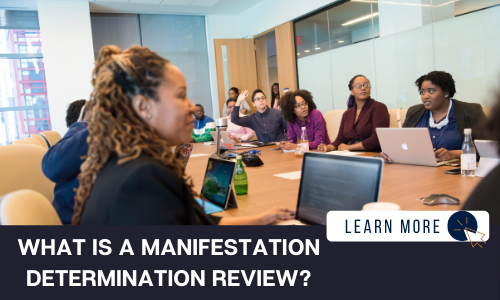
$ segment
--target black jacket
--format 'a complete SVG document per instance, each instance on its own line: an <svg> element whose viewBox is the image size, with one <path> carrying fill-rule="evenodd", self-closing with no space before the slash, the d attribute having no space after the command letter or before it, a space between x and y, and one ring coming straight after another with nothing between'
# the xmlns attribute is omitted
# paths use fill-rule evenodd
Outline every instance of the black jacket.
<svg viewBox="0 0 500 300"><path fill-rule="evenodd" d="M472 128L472 135L473 139L486 139L484 128L487 119L480 104L463 102L452 98L453 102L453 108L455 111L455 116L460 136L463 143L464 137L464 128ZM406 117L403 127L415 127L426 110L423 104L419 104L409 108Z"/></svg>
<svg viewBox="0 0 500 300"><path fill-rule="evenodd" d="M109 160L98 174L90 195L85 204L81 221L81 225L193 225L216 224L221 218L206 215L203 210L196 202L187 187L183 179L178 177L173 171L156 160L143 154L137 158L117 166L118 157L114 156Z"/></svg>

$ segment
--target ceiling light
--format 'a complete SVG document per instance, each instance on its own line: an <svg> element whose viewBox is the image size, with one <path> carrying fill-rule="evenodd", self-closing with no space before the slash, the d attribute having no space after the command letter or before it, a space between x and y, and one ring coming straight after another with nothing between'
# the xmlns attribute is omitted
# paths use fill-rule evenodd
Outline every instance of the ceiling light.
<svg viewBox="0 0 500 300"><path fill-rule="evenodd" d="M297 55L300 55L300 53L297 53Z"/></svg>
<svg viewBox="0 0 500 300"><path fill-rule="evenodd" d="M320 47L316 47L315 50L320 50L321 48Z"/></svg>
<svg viewBox="0 0 500 300"><path fill-rule="evenodd" d="M372 17L378 16L380 14L377 12L372 14L371 14L352 20L345 23L341 25L344 26L346 26L363 21L364 20L368 19Z"/></svg>
<svg viewBox="0 0 500 300"><path fill-rule="evenodd" d="M341 40L339 41L337 42L339 43L343 43L345 42Z"/></svg>
<svg viewBox="0 0 500 300"><path fill-rule="evenodd" d="M303 51L307 53L311 51L309 50L305 50L306 51Z"/></svg>

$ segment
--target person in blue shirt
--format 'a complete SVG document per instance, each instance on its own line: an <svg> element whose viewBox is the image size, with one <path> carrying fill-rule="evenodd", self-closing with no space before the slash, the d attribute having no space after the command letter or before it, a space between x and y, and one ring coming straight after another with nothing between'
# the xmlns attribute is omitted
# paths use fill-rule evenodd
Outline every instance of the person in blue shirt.
<svg viewBox="0 0 500 300"><path fill-rule="evenodd" d="M195 127L192 132L191 136L194 142L204 142L213 140L211 132L216 130L214 121L211 117L204 115L204 107L200 104L196 104L196 109L194 114L195 118Z"/></svg>
<svg viewBox="0 0 500 300"><path fill-rule="evenodd" d="M73 123L62 139L48 149L42 161L42 168L43 172L47 178L56 183L54 190L54 198L53 205L60 218L62 223L66 225L71 223L73 213L75 190L80 185L77 178L80 172L80 165L85 161L81 158L87 155L88 147L87 141L88 133L88 120Z"/></svg>
<svg viewBox="0 0 500 300"><path fill-rule="evenodd" d="M247 90L243 91L239 96L231 114L231 121L237 125L250 128L254 130L259 141L265 143L286 141L286 130L288 125L279 109L269 108L267 105L266 97L262 90L258 89L253 92L252 97L253 105L257 108L257 112L245 117L240 117L239 113L240 105L245 100L249 93Z"/></svg>

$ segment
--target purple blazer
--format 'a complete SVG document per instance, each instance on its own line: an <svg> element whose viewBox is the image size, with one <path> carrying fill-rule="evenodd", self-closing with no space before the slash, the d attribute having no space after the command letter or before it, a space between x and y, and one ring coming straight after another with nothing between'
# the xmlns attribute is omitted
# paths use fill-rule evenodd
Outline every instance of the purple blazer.
<svg viewBox="0 0 500 300"><path fill-rule="evenodd" d="M325 119L320 111L314 108L306 118L304 126L300 119L296 117L295 123L288 122L287 131L288 141L293 143L297 143L297 139L300 138L302 132L301 127L305 126L307 135L309 140L309 149L317 149L318 145L323 141L327 145L331 143L327 132Z"/></svg>

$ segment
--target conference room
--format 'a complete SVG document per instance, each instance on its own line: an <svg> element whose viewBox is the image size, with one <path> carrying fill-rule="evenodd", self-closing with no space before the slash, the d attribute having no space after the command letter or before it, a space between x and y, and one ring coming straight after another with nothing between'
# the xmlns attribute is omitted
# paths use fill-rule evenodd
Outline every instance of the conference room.
<svg viewBox="0 0 500 300"><path fill-rule="evenodd" d="M371 210L436 211L487 210L492 225L500 225L498 193L499 134L500 32L500 0L393 0L389 1L347 0L298 1L268 0L119 1L25 0L20 4L8 0L0 17L0 84L0 225L91 225L216 224L221 225L324 224L329 210ZM347 105L359 89L369 100L386 109L387 126L373 126L370 136L379 143L375 148L348 148L363 145L365 137L346 142L346 148L316 148L308 117L301 119L303 132L309 136L286 141L286 126L279 127L284 138L269 138L268 131L283 123L288 100L298 110L309 105L329 138L315 141L334 145L350 110L355 123L362 114L363 102ZM452 127L456 144L439 166L435 156L442 155L435 137L446 139L451 135L435 133ZM443 116L434 121L432 105L442 90L446 105ZM247 141L234 136L229 126L253 129L256 134ZM194 143L190 136L194 127L216 140ZM464 160L474 154L474 166L465 168ZM311 102L298 94L299 90L311 93ZM422 112L410 126L418 108ZM239 115L240 106L249 110ZM204 128L195 127L203 119ZM202 109L204 116L194 114Z"/></svg>

